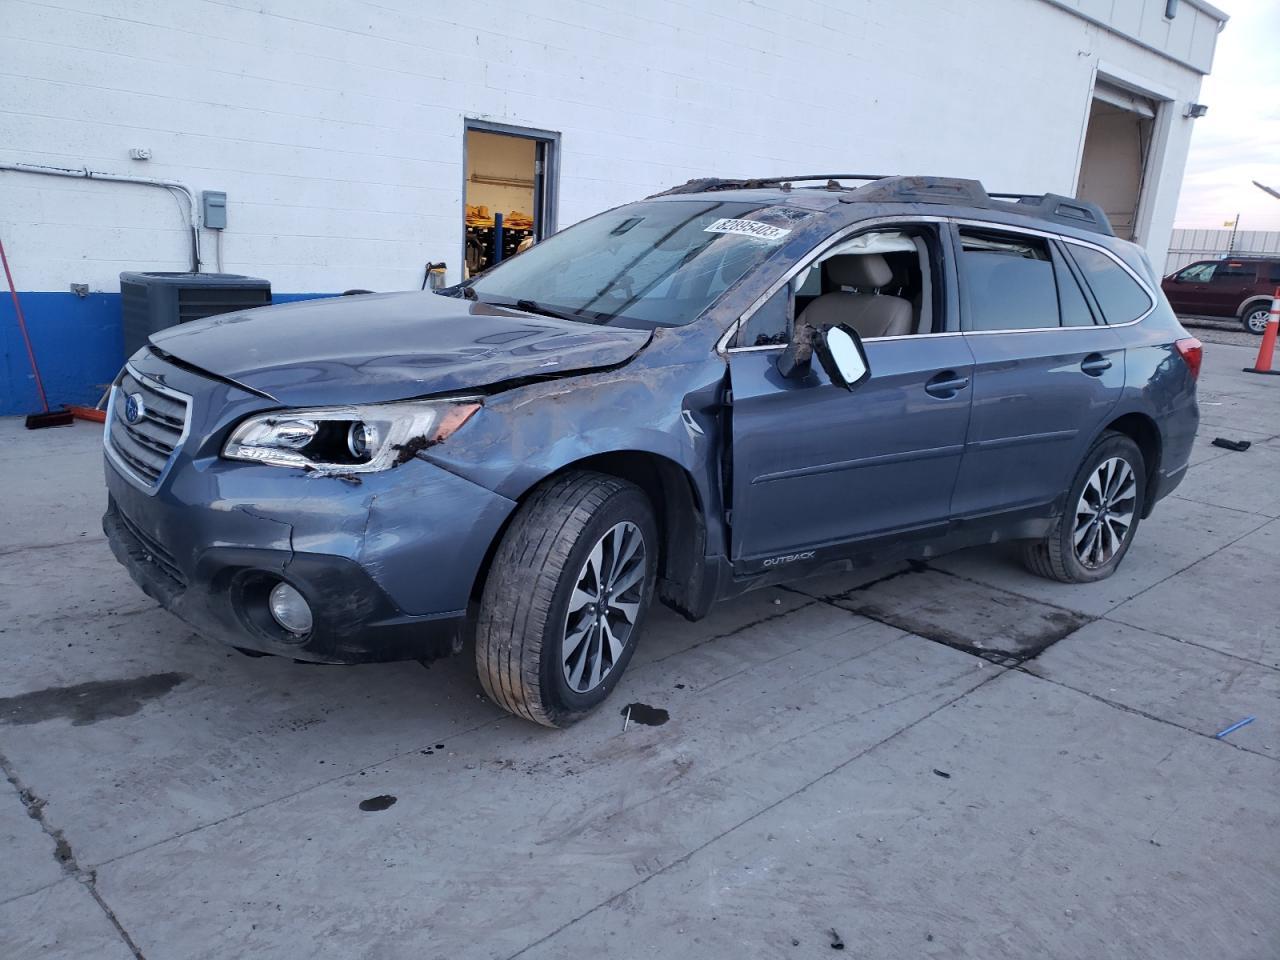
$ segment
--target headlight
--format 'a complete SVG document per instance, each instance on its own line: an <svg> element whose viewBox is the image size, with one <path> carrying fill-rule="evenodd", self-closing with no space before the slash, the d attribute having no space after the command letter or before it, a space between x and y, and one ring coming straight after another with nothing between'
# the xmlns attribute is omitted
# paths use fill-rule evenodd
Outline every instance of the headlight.
<svg viewBox="0 0 1280 960"><path fill-rule="evenodd" d="M223 457L271 465L345 474L382 471L407 461L423 450L446 439L482 406L477 398L451 400L406 402L374 405L278 411L250 417L237 426L223 449Z"/></svg>

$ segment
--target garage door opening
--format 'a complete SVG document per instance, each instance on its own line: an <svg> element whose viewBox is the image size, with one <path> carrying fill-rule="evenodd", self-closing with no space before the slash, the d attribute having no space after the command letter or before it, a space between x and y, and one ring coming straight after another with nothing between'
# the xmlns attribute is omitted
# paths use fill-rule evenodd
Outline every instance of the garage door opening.
<svg viewBox="0 0 1280 960"><path fill-rule="evenodd" d="M468 120L465 135L465 277L473 276L554 232L554 174L556 134Z"/></svg>
<svg viewBox="0 0 1280 960"><path fill-rule="evenodd" d="M1084 145L1077 197L1099 204L1106 213L1117 235L1130 241L1137 238L1139 213L1156 111L1152 101L1100 81L1095 88Z"/></svg>

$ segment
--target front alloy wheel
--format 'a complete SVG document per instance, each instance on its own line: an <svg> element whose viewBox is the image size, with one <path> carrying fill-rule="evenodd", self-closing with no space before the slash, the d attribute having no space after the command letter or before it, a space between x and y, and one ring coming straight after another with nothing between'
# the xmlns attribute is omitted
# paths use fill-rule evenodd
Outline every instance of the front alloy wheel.
<svg viewBox="0 0 1280 960"><path fill-rule="evenodd" d="M617 477L589 471L572 471L547 480L528 497L517 512L496 551L482 593L476 631L476 658L480 682L494 704L544 726L562 727L571 724L600 704L615 687L634 651L655 585L659 536L652 506L641 488Z"/></svg>
<svg viewBox="0 0 1280 960"><path fill-rule="evenodd" d="M610 528L592 549L578 574L567 608L562 643L562 663L565 680L573 692L586 693L598 687L620 661L638 619L643 593L647 554L643 535L637 525L624 520Z"/></svg>

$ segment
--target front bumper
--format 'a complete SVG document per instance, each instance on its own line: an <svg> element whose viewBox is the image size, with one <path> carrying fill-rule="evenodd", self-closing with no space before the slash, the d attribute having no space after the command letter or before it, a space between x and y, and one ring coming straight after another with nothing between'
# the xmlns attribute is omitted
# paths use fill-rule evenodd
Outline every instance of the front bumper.
<svg viewBox="0 0 1280 960"><path fill-rule="evenodd" d="M323 663L354 663L412 659L433 660L461 649L466 622L466 611L419 616L405 614L357 562L340 556L296 553L272 548L214 546L204 550L190 578L175 565L172 555L124 516L112 498L102 522L112 552L146 594L204 635L255 651ZM296 637L281 629L266 613L266 597L272 586L283 579L300 591L313 611L316 626L304 637Z"/></svg>
<svg viewBox="0 0 1280 960"><path fill-rule="evenodd" d="M130 361L140 373L191 397L191 427L156 484L139 483L109 456L104 461L109 506L102 522L114 554L146 593L207 636L244 648L318 662L358 662L431 658L459 647L469 601L487 553L516 504L458 475L419 460L353 481L220 458L227 431L245 415L269 407L269 402L142 353ZM266 593L281 579L299 589L313 610L314 628L298 639L277 626L266 611Z"/></svg>

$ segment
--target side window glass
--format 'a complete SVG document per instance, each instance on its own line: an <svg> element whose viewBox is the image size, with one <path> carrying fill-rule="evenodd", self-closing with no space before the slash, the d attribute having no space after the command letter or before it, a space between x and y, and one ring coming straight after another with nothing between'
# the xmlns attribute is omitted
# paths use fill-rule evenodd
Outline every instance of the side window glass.
<svg viewBox="0 0 1280 960"><path fill-rule="evenodd" d="M1280 284L1280 262L1272 262L1269 267L1269 283Z"/></svg>
<svg viewBox="0 0 1280 960"><path fill-rule="evenodd" d="M1099 304L1105 321L1110 324L1121 324L1136 320L1152 307L1151 298L1137 281L1110 256L1092 248L1068 243L1069 250Z"/></svg>
<svg viewBox="0 0 1280 960"><path fill-rule="evenodd" d="M1197 283L1209 282L1213 277L1217 264L1211 262L1197 264L1187 267L1177 275L1177 279L1182 282Z"/></svg>
<svg viewBox="0 0 1280 960"><path fill-rule="evenodd" d="M1053 265L1047 242L1043 238L984 231L961 230L960 272L967 303L965 329L977 331L1051 328L1059 326L1059 303Z"/></svg>
<svg viewBox="0 0 1280 960"><path fill-rule="evenodd" d="M1251 282L1256 278L1256 266L1252 263L1237 261L1224 261L1214 275L1216 280L1234 283Z"/></svg>
<svg viewBox="0 0 1280 960"><path fill-rule="evenodd" d="M789 283L781 288L752 315L748 319L738 330L733 346L740 347L785 345L789 341L791 296L791 289Z"/></svg>
<svg viewBox="0 0 1280 960"><path fill-rule="evenodd" d="M1082 290L1072 271L1059 252L1054 250L1054 268L1057 285L1061 322L1063 326L1095 326L1095 319Z"/></svg>

